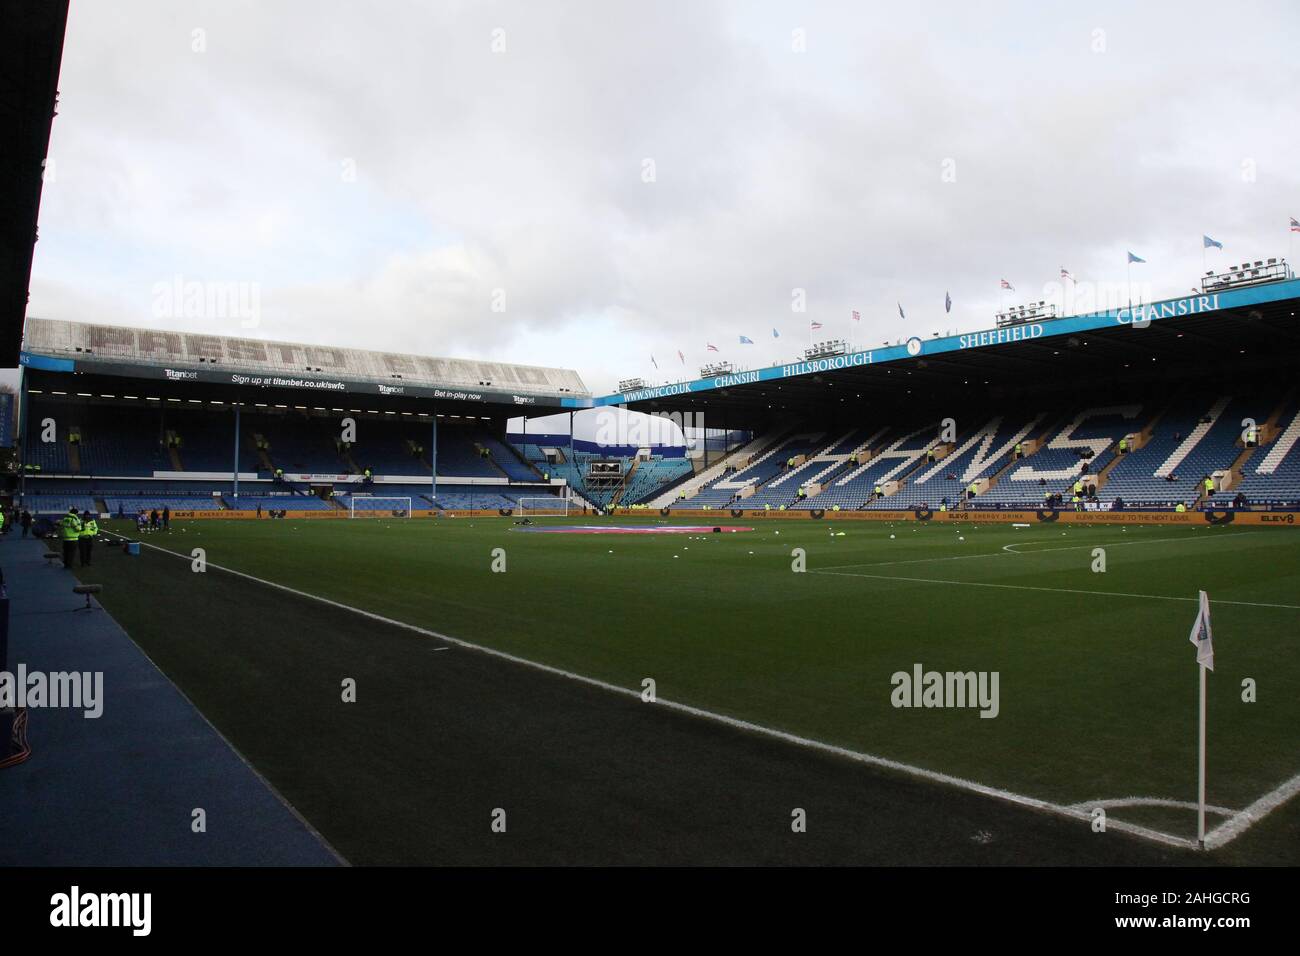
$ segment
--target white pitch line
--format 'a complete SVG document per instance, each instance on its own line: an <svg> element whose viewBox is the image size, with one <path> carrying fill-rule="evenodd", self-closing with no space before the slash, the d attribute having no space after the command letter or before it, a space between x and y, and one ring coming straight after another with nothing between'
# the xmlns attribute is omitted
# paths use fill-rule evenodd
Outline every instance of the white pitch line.
<svg viewBox="0 0 1300 956"><path fill-rule="evenodd" d="M981 582L856 573L852 572L810 568L808 572L813 573L903 582L937 584L1031 591L1053 593L1065 593L1114 598L1130 598L1148 600L1160 600L1180 602L1197 602L1198 598L1174 596L1101 591ZM1216 598L1213 604L1281 609L1300 610L1300 605L1237 601Z"/></svg>
<svg viewBox="0 0 1300 956"><path fill-rule="evenodd" d="M662 698L655 698L657 706L810 749L952 787L1027 808L1045 812L1091 824L1090 814L1075 807L1062 805L894 760L841 747ZM626 697L641 699L641 691L617 685L444 634L208 562L206 566L275 589L491 656ZM1300 775L1262 798L1207 835L1207 848L1213 835L1220 834L1213 846L1225 845L1292 796L1300 786ZM1108 828L1161 844L1182 849L1199 849L1195 841L1124 821L1108 821ZM188 561L190 556L141 541L144 547ZM1228 826L1239 821L1237 828L1229 831ZM122 538L126 537L113 532L104 532Z"/></svg>
<svg viewBox="0 0 1300 956"><path fill-rule="evenodd" d="M1231 537L1244 536L1255 536L1263 533L1255 531L1221 534L1210 537L1205 536L1197 538L1173 538L1123 541L1110 543L1077 545L1064 547L1040 549L1036 551L1015 551L1011 549L1039 543L1038 541L1028 542L1018 542L1003 546L1002 551L1014 554L1026 555L1059 551L1086 549L1097 547L1112 547L1129 546L1176 542L1183 543L1198 543L1206 541L1216 541Z"/></svg>
<svg viewBox="0 0 1300 956"><path fill-rule="evenodd" d="M1011 549L1047 542L1054 539L1040 539L1036 541L1020 542L1004 545L999 552L952 556L920 558L893 561L831 566L816 570L845 570L854 568L879 567L922 563L997 557L1007 554L1026 555L1059 551L1089 549L1096 547L1112 547L1174 542L1190 542L1195 543L1245 535L1260 535L1262 532L1234 532L1236 533L1216 535L1212 538L1174 538L1128 541L1097 544L1096 543L1058 548L1046 548L1035 551L1015 551Z"/></svg>
<svg viewBox="0 0 1300 956"><path fill-rule="evenodd" d="M1127 797L1103 800L1085 801L1071 805L1072 809L1084 810L1097 807L1108 809L1145 806L1154 806L1193 810L1198 809L1198 803L1191 801L1184 801L1165 798L1143 797ZM1206 804L1206 810L1219 816L1232 817L1239 812L1230 808Z"/></svg>
<svg viewBox="0 0 1300 956"><path fill-rule="evenodd" d="M1225 845L1238 837L1248 829L1295 796L1300 792L1300 773L1258 799L1223 823L1206 834L1205 841L1207 848L1215 848Z"/></svg>
<svg viewBox="0 0 1300 956"><path fill-rule="evenodd" d="M909 559L894 561L832 566L817 569L827 571L860 568L881 567L912 564L999 557L1014 553L1000 551L998 552L972 554L952 556Z"/></svg>

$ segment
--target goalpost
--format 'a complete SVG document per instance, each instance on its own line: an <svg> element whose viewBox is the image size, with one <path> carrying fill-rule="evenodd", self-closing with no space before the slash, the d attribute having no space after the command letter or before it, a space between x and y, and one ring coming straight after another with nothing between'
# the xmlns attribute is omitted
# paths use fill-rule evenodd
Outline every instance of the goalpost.
<svg viewBox="0 0 1300 956"><path fill-rule="evenodd" d="M519 497L515 511L517 515L529 517L554 516L567 516L569 512L569 500L567 496L541 496L537 497Z"/></svg>
<svg viewBox="0 0 1300 956"><path fill-rule="evenodd" d="M399 496L376 496L364 495L352 495L350 499L349 519L364 518L410 518L412 513L412 498ZM362 507L358 507L358 502L362 503Z"/></svg>

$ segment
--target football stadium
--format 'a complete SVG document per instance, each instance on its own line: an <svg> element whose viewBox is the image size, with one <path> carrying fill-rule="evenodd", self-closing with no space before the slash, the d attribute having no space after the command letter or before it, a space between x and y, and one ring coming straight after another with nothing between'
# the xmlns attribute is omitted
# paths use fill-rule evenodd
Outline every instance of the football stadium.
<svg viewBox="0 0 1300 956"><path fill-rule="evenodd" d="M24 95L37 107L0 116L27 131L25 175L10 177L3 343L16 378L0 401L0 441L7 464L0 531L0 864L6 867L84 867L713 866L1286 867L1300 865L1300 385L1300 291L1291 244L1300 224L1233 233L1235 243L1193 236L1199 270L1166 265L1153 293L1147 249L1188 243L1173 226L1091 239L1120 263L1094 283L1061 273L1026 293L1007 280L969 309L936 270L917 264L928 313L906 301L870 304L890 322L778 300L766 353L742 332L696 332L710 344L631 373L564 346L477 320L465 338L374 334L377 319L299 324L244 313L246 288L171 276L151 289L173 320L111 321L113 310L35 309L35 224L53 112L67 4L44 23L29 17ZM1025 223L987 224L1003 240Z"/></svg>
<svg viewBox="0 0 1300 956"><path fill-rule="evenodd" d="M1300 671L1291 653L1300 567L1300 398L1294 386L1300 280L1278 259L1203 278L1202 294L1091 315L1012 317L989 330L852 352L821 342L799 363L593 396L572 371L30 319L23 339L22 454L14 507L31 513L52 550L67 513L96 515L100 551L75 579L99 587L73 631L115 624L341 857L355 864L466 862L1193 862L1294 863ZM706 425L694 446L597 445L528 426L621 408ZM1205 831L1198 831L1195 653L1185 645L1205 589L1219 640L1207 708L1213 717ZM827 817L816 840L755 846L792 786ZM515 792L529 838L495 846L482 809L497 791ZM7 574L11 587L62 580L34 541ZM683 792L713 791L728 819L680 819ZM648 846L640 829L647 817L690 841ZM671 767L672 785L648 786L643 765ZM1091 828L1099 809L1113 838L1099 841ZM32 750L40 749L41 718L25 729ZM863 794L881 799L865 830Z"/></svg>

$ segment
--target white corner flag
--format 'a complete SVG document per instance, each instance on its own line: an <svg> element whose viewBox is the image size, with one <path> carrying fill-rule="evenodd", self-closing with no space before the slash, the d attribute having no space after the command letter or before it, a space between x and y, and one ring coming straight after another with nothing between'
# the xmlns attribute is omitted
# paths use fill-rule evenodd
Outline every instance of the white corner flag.
<svg viewBox="0 0 1300 956"><path fill-rule="evenodd" d="M1199 591L1199 609L1188 639L1197 647L1197 662L1212 671L1214 670L1214 658L1210 610L1207 592Z"/></svg>
<svg viewBox="0 0 1300 956"><path fill-rule="evenodd" d="M1213 671L1213 652L1210 607L1207 593L1202 590L1199 594L1198 612L1189 637L1190 641L1197 647L1197 658L1199 678L1198 753L1198 818L1197 829L1198 845L1203 849L1205 845L1206 782L1206 723L1207 671Z"/></svg>

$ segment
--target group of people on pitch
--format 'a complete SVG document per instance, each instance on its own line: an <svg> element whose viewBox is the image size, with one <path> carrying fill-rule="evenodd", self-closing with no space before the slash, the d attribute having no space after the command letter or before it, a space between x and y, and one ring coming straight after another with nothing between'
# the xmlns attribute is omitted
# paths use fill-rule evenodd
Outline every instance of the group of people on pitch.
<svg viewBox="0 0 1300 956"><path fill-rule="evenodd" d="M135 516L136 528L138 532L153 532L160 529L170 531L170 508L165 505L161 511L156 508L147 513L144 509L139 509Z"/></svg>

